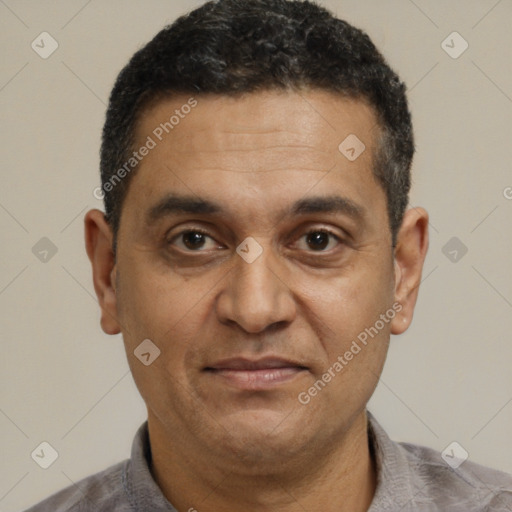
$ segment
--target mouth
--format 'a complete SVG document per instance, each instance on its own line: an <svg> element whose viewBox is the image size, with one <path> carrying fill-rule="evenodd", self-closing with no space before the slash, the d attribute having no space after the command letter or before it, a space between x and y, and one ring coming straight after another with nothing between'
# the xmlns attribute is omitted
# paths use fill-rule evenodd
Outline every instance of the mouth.
<svg viewBox="0 0 512 512"><path fill-rule="evenodd" d="M308 371L308 368L295 361L272 357L253 360L242 358L233 358L220 361L211 366L205 367L204 371L230 385L240 389L249 390L263 390L270 389L288 382L300 375Z"/></svg>

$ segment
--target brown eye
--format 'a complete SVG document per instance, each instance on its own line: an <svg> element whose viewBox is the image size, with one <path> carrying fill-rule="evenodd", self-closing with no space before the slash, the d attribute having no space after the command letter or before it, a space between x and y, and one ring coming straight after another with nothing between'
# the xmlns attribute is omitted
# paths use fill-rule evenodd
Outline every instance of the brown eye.
<svg viewBox="0 0 512 512"><path fill-rule="evenodd" d="M205 234L198 232L190 231L182 234L181 236L185 246L189 249L197 249L203 246L205 241Z"/></svg>
<svg viewBox="0 0 512 512"><path fill-rule="evenodd" d="M317 232L312 232L307 235L307 243L315 250L324 250L327 245L328 247L329 241L329 234L324 232L316 231Z"/></svg>
<svg viewBox="0 0 512 512"><path fill-rule="evenodd" d="M189 229L181 232L176 235L169 241L169 245L175 245L183 251L190 252L205 252L206 250L218 247L214 239L207 234L199 230L195 229L193 230Z"/></svg>
<svg viewBox="0 0 512 512"><path fill-rule="evenodd" d="M333 233L327 230L321 229L317 229L310 231L301 237L305 239L306 250L311 250L315 252L326 252L330 249L341 243L341 239Z"/></svg>

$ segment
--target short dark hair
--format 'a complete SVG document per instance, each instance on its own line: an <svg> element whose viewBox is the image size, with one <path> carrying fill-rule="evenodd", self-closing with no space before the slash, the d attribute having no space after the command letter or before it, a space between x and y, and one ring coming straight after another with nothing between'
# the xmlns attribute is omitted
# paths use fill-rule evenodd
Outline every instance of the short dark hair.
<svg viewBox="0 0 512 512"><path fill-rule="evenodd" d="M264 90L289 90L320 89L338 93L349 98L366 100L373 108L379 124L379 139L373 158L373 172L386 194L390 228L394 245L407 206L410 186L410 170L414 149L412 126L405 91L405 86L364 32L337 18L326 9L310 1L286 0L215 0L206 3L163 29L147 44L134 55L118 76L111 94L103 131L101 153L101 175L106 217L114 233L114 247L124 200L133 172L113 184L112 179L116 173L132 156L137 120L148 103L162 96L183 93L194 95L209 93L234 96Z"/></svg>

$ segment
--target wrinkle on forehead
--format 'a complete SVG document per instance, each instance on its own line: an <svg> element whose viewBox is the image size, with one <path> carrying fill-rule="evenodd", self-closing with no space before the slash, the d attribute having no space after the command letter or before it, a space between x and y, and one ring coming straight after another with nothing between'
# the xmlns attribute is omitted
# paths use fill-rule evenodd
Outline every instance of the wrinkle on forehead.
<svg viewBox="0 0 512 512"><path fill-rule="evenodd" d="M356 132L370 150L372 146L371 128L374 118L371 108L363 102L356 102L325 91L315 91L306 97L290 92L267 91L245 95L241 98L225 96L196 96L197 106L157 146L153 153L161 155L160 161L172 162L172 166L189 169L215 170L237 173L253 173L289 170L327 172L333 167L340 156L338 145L348 134ZM186 103L188 97L174 97L155 104L141 119L139 140L143 141L154 129L160 119L164 122L180 105ZM361 157L370 164L370 151Z"/></svg>
<svg viewBox="0 0 512 512"><path fill-rule="evenodd" d="M347 136L342 133L336 133L339 128L337 121L341 119L349 120L353 130L360 133L368 131L368 120L374 126L375 116L372 108L363 100L353 100L331 92L320 90L314 90L305 95L294 92L265 91L243 95L241 98L222 95L196 95L197 106L180 123L186 123L188 128L185 133L177 125L170 134L178 147L186 143L191 148L204 148L210 146L219 150L236 149L255 149L264 146L278 145L310 147L320 151L330 151L333 147L325 137L328 132L336 138ZM160 101L144 112L140 119L137 134L143 139L154 130L156 111L164 122L190 98L184 95L171 97Z"/></svg>

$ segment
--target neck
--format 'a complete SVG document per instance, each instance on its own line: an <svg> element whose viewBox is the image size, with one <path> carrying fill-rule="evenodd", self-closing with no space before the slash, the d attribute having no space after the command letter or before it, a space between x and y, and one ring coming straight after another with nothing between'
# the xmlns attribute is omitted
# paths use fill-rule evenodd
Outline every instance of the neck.
<svg viewBox="0 0 512 512"><path fill-rule="evenodd" d="M301 460L281 461L272 469L258 472L256 468L247 471L247 462L242 470L226 458L222 460L206 455L204 450L195 451L192 446L173 432L171 436L151 415L148 422L152 453L152 473L164 495L179 511L224 512L235 510L249 510L253 512L276 510L283 512L302 512L306 510L321 510L325 512L366 512L372 501L376 485L376 467L369 448L366 414L363 410L341 438L332 443L323 453L315 449L313 453L304 453Z"/></svg>

